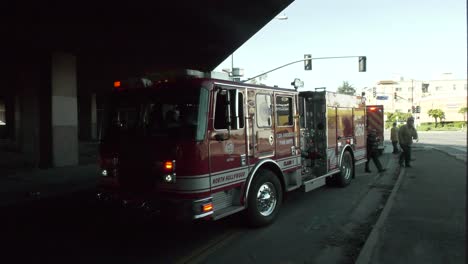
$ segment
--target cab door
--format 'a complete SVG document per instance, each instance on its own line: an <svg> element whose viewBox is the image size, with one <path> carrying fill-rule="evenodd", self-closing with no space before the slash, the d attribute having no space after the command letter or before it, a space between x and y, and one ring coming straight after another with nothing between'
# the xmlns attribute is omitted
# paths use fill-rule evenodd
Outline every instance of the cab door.
<svg viewBox="0 0 468 264"><path fill-rule="evenodd" d="M247 148L245 139L246 137L244 105L245 97L245 91L242 89L235 89L221 86L215 88L212 93L212 117L210 123L210 129L209 150L211 185L212 190L222 188L234 184L242 182L247 176L247 158L246 156Z"/></svg>
<svg viewBox="0 0 468 264"><path fill-rule="evenodd" d="M267 158L275 156L274 120L273 115L273 92L266 90L250 90L248 94L249 116L249 126L251 129L249 144L250 151L249 152L251 158L253 159L251 163L255 163L259 159Z"/></svg>
<svg viewBox="0 0 468 264"><path fill-rule="evenodd" d="M276 154L276 158L279 159L283 158L290 157L295 154L295 146L297 146L294 122L294 117L295 101L293 95L289 94L281 94L275 93L274 101L275 103L275 122Z"/></svg>

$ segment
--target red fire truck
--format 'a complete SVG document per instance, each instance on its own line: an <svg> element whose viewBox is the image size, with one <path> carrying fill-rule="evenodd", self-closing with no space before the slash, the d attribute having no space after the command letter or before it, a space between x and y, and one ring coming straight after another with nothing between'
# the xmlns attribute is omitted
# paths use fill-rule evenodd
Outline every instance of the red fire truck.
<svg viewBox="0 0 468 264"><path fill-rule="evenodd" d="M367 116L367 131L371 131L369 130L374 129L376 130L376 134L379 140L378 148L380 156L383 153L384 149L384 106L382 105L368 105L366 106Z"/></svg>
<svg viewBox="0 0 468 264"><path fill-rule="evenodd" d="M100 175L98 189L98 198L148 209L179 218L216 220L244 210L251 225L259 226L271 223L277 215L286 192L301 188L307 192L327 184L348 185L354 176L356 165L366 161L366 108L359 97L323 91L314 92L255 85L221 79L209 73L185 70L183 75L150 75L139 78L116 82L106 106L105 127L100 147Z"/></svg>

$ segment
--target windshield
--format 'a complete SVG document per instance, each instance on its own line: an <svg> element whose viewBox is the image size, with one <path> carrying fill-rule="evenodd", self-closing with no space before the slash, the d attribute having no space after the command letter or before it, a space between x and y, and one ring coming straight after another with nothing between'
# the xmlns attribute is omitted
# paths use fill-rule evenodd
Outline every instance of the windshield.
<svg viewBox="0 0 468 264"><path fill-rule="evenodd" d="M106 127L104 134L105 139L123 135L136 136L173 137L199 141L204 139L206 127L206 118L208 99L208 91L205 89L184 89L184 91L167 88L161 88L157 90L145 91L138 90L122 91L112 94L108 103L106 117L104 122Z"/></svg>

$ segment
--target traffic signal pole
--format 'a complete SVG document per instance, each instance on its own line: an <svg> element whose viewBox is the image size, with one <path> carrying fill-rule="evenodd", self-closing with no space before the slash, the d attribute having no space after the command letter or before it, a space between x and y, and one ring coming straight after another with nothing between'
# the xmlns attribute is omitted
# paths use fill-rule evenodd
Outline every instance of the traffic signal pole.
<svg viewBox="0 0 468 264"><path fill-rule="evenodd" d="M309 60L329 59L348 58L359 58L360 68L359 66L360 71L366 71L366 56L338 56L336 57L324 57L310 58L306 58L288 63L268 71L255 76L242 81L240 82L247 82L251 80L255 79L261 76L277 70L296 63L303 62ZM362 64L363 66L360 65Z"/></svg>

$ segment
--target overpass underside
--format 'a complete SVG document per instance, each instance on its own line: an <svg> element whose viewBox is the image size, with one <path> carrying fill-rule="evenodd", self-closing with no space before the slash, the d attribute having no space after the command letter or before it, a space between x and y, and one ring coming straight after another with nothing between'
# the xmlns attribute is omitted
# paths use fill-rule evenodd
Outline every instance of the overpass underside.
<svg viewBox="0 0 468 264"><path fill-rule="evenodd" d="M0 64L0 72L3 81L0 90L0 169L13 156L32 166L47 167L78 165L79 141L92 141L97 139L102 94L110 89L113 80L151 71L187 68L208 71L213 69L291 3L294 0L267 0L249 1L201 0L197 1L134 1L124 4L76 1L59 2L53 5L45 5L41 2L7 5L4 20L0 27L4 47Z"/></svg>

